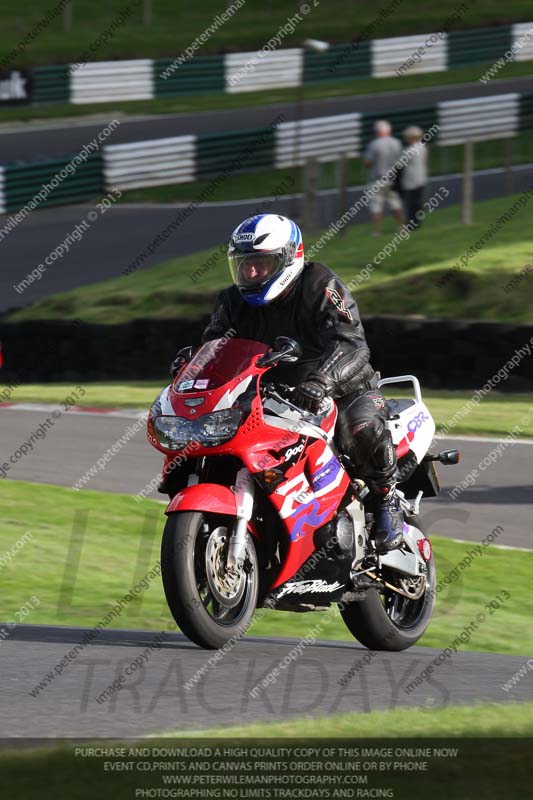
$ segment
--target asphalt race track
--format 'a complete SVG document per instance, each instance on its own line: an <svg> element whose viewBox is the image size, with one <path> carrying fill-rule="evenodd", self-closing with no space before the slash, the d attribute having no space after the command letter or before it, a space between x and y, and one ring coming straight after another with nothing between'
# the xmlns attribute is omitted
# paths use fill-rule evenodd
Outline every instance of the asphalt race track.
<svg viewBox="0 0 533 800"><path fill-rule="evenodd" d="M497 444L495 440L470 440L450 437L439 441L436 449L449 449L457 445L463 454L459 466L437 467L443 490L438 498L422 501L423 521L430 533L479 542L499 524L505 529L498 537L498 544L533 549L533 534L531 526L531 509L533 501L533 486L531 482L531 460L533 443L517 442L503 451L501 457L491 466L482 472L482 478L455 500L447 494L471 472ZM38 440L33 451L11 466L6 479L33 481L72 487L133 424L136 412L131 412L131 418L107 418L102 415L62 414L44 440ZM119 451L103 470L98 469L83 488L95 490L136 494L160 473L162 459L146 440L143 427ZM0 428L2 432L0 462L6 461L51 412L0 409ZM151 497L164 499L156 493Z"/></svg>
<svg viewBox="0 0 533 800"><path fill-rule="evenodd" d="M288 122L295 117L295 101L288 103L247 108L178 114L131 117L112 110L100 113L94 118L84 119L80 117L66 120L39 121L24 125L18 122L0 126L0 144L3 163L35 160L73 154L77 153L100 132L110 120L117 119L122 123L107 140L107 145L192 134L211 133L270 125L282 113ZM504 94L510 92L527 92L533 89L533 78L528 76L504 80L494 80L484 85L478 82L404 91L398 91L305 101L303 117L308 118L358 112L387 112L401 108L428 105L439 101ZM176 96L176 105L181 99Z"/></svg>
<svg viewBox="0 0 533 800"><path fill-rule="evenodd" d="M148 663L125 679L124 687L109 700L95 700L153 642L156 632L103 630L63 669L55 667L87 631L81 628L17 625L2 642L0 713L2 737L131 737L173 730L185 731L224 725L304 716L322 716L350 710L364 712L405 706L428 710L452 705L484 702L524 702L531 699L531 681L523 680L509 693L500 688L524 664L524 657L459 651L451 658L444 658L427 680L406 692L405 688L442 651L415 647L403 653L379 653L343 687L337 681L368 652L357 643L319 641L307 647L297 661L286 661L277 683L250 696L252 689L291 652L297 640L247 637L209 667L189 689L185 685L213 654L203 651L176 632L172 622L160 649L151 649ZM504 526L496 545L533 548L530 519L533 490L530 480L531 443L516 442L495 465L483 472L483 479L456 501L447 496L448 491L488 454L495 440L448 438L437 443L441 447L460 446L463 456L459 466L439 468L444 490L439 499L425 501L422 519L432 533L480 542L497 525ZM123 417L69 413L59 418L44 440L39 440L32 451L11 467L7 478L72 486L136 420L133 410ZM134 494L159 473L160 459L140 431L88 483L86 488ZM7 460L51 412L2 409L0 415L2 446L0 461ZM321 614L305 618L306 630L320 622ZM53 676L33 697L30 693L49 673Z"/></svg>
<svg viewBox="0 0 533 800"><path fill-rule="evenodd" d="M29 304L52 294L121 275L188 204L160 205L116 205L91 224L79 241L72 244L68 252L46 269L40 280L34 281L21 295L13 288L35 269L93 210L93 206L76 206L40 210L30 215L1 241L2 267L0 278L0 311ZM298 217L298 204L289 197L275 202L268 198L219 203L206 203L196 208L141 264L139 268L145 268L173 257L187 255L227 241L231 232L241 220L254 213L272 211ZM489 199L507 193L507 180L503 170L494 169L475 173L475 200ZM462 174L436 176L429 182L426 194L428 198L443 186L450 192L440 206L459 203L461 198ZM336 192L327 190L320 193L320 224L324 226L339 218ZM533 184L533 166L527 165L513 169L513 192L522 191ZM348 205L354 205L366 187L354 187L348 194ZM354 218L354 222L368 222L368 213L364 212ZM376 251L387 243L388 239L385 235L376 241ZM198 284L181 286L184 291ZM313 243L308 235L306 247Z"/></svg>
<svg viewBox="0 0 533 800"><path fill-rule="evenodd" d="M111 699L98 703L96 699L151 642L155 632L108 630L88 645L34 697L30 693L51 671L71 649L87 629L19 625L2 644L2 692L0 696L1 733L3 737L132 737L167 731L179 731L305 716L320 716L349 711L367 712L401 707L428 710L454 705L482 702L524 702L531 699L531 681L523 680L509 693L500 688L524 663L524 657L460 651L435 667L428 680L405 692L405 687L440 654L440 650L416 647L401 653L379 653L344 686L337 683L367 651L356 642L320 642L307 646L297 660L280 664L299 640L247 638L230 650L189 689L184 686L214 653L201 650L179 634L170 634L143 669L137 671ZM276 683L250 696L250 692L276 666L281 674ZM307 618L309 627L318 624L320 613Z"/></svg>

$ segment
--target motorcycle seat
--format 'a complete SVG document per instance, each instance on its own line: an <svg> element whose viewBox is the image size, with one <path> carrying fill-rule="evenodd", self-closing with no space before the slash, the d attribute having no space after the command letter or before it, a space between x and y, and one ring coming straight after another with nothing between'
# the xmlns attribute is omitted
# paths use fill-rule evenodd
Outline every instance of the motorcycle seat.
<svg viewBox="0 0 533 800"><path fill-rule="evenodd" d="M388 419L394 419L398 414L412 406L416 404L416 400L407 398L403 398L401 399L386 399L386 406L388 414Z"/></svg>

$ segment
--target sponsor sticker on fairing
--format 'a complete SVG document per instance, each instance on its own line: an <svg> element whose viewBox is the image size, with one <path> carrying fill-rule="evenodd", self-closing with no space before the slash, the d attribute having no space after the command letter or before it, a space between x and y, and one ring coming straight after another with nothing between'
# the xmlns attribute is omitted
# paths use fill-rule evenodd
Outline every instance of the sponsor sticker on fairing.
<svg viewBox="0 0 533 800"><path fill-rule="evenodd" d="M429 416L422 411L420 411L417 415L410 419L407 425L407 429L413 433L417 431L423 424L429 420Z"/></svg>
<svg viewBox="0 0 533 800"><path fill-rule="evenodd" d="M304 448L304 444L303 443L298 446L292 447L286 450L284 454L286 460L288 460L297 454L302 452L303 448Z"/></svg>
<svg viewBox="0 0 533 800"><path fill-rule="evenodd" d="M309 580L296 582L288 584L281 588L278 594L278 599L288 594L325 593L337 591L338 589L342 588L342 584L336 581L332 583L328 583L327 581L314 579L316 580Z"/></svg>
<svg viewBox="0 0 533 800"><path fill-rule="evenodd" d="M184 391L193 388L194 384L194 380L187 380L180 382L178 386L178 391Z"/></svg>
<svg viewBox="0 0 533 800"><path fill-rule="evenodd" d="M200 380L196 380L195 385L194 383L195 388L200 389L207 389L209 384L209 379L198 379Z"/></svg>

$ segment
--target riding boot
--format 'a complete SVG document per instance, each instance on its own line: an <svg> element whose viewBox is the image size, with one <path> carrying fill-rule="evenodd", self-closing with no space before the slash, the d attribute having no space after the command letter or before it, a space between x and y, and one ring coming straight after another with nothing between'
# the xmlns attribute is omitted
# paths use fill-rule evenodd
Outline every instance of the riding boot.
<svg viewBox="0 0 533 800"><path fill-rule="evenodd" d="M377 499L374 528L374 538L377 552L384 553L394 549L400 545L402 540L404 519L399 500L395 487L391 487Z"/></svg>

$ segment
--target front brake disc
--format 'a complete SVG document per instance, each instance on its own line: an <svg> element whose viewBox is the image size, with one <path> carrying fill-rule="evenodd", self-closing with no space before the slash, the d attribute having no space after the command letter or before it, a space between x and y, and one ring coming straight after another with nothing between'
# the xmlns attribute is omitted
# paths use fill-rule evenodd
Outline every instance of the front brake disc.
<svg viewBox="0 0 533 800"><path fill-rule="evenodd" d="M209 537L206 547L205 556L206 575L210 590L213 596L222 606L230 608L235 607L240 601L244 593L246 582L246 572L227 569L225 555L228 532L225 527L220 526L214 530Z"/></svg>

